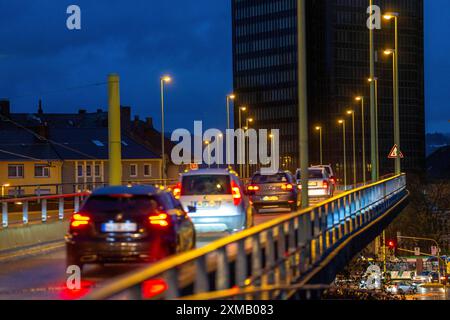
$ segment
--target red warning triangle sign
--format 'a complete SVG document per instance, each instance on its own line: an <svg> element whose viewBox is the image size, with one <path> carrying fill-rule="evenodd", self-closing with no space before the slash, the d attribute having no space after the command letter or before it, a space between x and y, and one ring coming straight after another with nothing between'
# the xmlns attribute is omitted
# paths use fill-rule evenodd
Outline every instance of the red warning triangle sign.
<svg viewBox="0 0 450 320"><path fill-rule="evenodd" d="M398 159L396 158L404 159L404 155L403 154L400 150L398 146L399 145L394 145L392 149L389 154L388 158L391 159Z"/></svg>

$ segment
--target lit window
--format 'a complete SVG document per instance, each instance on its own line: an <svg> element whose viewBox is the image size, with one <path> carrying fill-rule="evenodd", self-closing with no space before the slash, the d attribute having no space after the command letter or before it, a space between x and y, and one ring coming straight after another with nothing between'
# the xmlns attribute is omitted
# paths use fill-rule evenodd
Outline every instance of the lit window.
<svg viewBox="0 0 450 320"><path fill-rule="evenodd" d="M95 173L95 177L101 177L101 166L97 164L96 164L94 168Z"/></svg>
<svg viewBox="0 0 450 320"><path fill-rule="evenodd" d="M83 167L82 165L78 165L77 168L77 176L79 177L83 177Z"/></svg>
<svg viewBox="0 0 450 320"><path fill-rule="evenodd" d="M92 177L92 166L90 165L86 165L86 176L88 177Z"/></svg>

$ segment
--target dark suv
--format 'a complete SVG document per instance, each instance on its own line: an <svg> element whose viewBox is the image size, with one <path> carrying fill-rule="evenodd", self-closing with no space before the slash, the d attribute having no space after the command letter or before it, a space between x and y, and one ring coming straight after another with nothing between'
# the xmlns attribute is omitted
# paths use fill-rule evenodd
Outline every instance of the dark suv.
<svg viewBox="0 0 450 320"><path fill-rule="evenodd" d="M193 224L182 207L180 202L174 198L172 194L149 186L137 186L135 187L109 187L97 190L85 201L80 210L73 215L70 222L70 229L66 237L67 265L78 265L81 269L84 264L95 263L140 262L152 262L180 252L195 248L195 232Z"/></svg>
<svg viewBox="0 0 450 320"><path fill-rule="evenodd" d="M272 175L262 175L259 171L252 176L251 182L247 187L247 192L256 211L272 209L286 208L292 211L296 211L299 205L300 195L295 178L289 171L281 171Z"/></svg>

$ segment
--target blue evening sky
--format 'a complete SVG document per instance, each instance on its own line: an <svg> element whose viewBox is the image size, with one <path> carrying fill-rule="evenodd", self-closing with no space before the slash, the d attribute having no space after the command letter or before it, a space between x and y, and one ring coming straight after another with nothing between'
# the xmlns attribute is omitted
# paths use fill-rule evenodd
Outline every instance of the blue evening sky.
<svg viewBox="0 0 450 320"><path fill-rule="evenodd" d="M39 98L43 98L44 112L75 112L81 107L91 111L107 107L105 85L89 86L95 84L105 82L108 73L117 72L121 77L121 92L122 104L132 106L134 115L153 116L156 127L160 127L159 82L160 75L166 73L173 75L175 81L167 89L166 118L168 130L182 127L193 128L193 120L203 120L206 127L225 128L225 95L232 89L231 42L231 6L229 0L135 0L131 1L115 0L38 0L16 0L0 2L0 97L10 98L13 112L35 112ZM426 94L427 132L437 131L450 132L450 92L448 82L450 71L450 21L447 10L448 0L425 0L426 48ZM82 31L69 31L66 27L66 8L71 4L78 4L82 10Z"/></svg>

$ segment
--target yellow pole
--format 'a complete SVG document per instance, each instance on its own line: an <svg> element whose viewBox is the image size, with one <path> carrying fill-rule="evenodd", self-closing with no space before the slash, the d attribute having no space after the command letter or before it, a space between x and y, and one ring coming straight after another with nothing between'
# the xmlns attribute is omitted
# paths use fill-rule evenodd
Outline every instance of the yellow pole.
<svg viewBox="0 0 450 320"><path fill-rule="evenodd" d="M113 186L122 184L122 172L121 149L121 136L120 113L120 89L119 84L120 80L119 76L115 74L111 74L108 78L108 96L109 108L108 121L109 143L109 184Z"/></svg>

